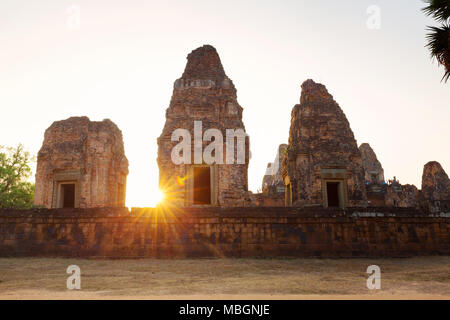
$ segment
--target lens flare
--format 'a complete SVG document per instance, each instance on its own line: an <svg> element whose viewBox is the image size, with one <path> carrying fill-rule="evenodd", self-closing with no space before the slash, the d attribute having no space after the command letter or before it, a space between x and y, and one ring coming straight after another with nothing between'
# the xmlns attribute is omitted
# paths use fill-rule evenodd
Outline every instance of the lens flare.
<svg viewBox="0 0 450 320"><path fill-rule="evenodd" d="M155 195L154 201L155 199L155 202L156 200L155 205L157 205L164 201L165 197L165 193L162 190L158 189Z"/></svg>
<svg viewBox="0 0 450 320"><path fill-rule="evenodd" d="M188 178L186 177L180 178L178 175L176 179L178 185L181 187L183 187L186 179Z"/></svg>

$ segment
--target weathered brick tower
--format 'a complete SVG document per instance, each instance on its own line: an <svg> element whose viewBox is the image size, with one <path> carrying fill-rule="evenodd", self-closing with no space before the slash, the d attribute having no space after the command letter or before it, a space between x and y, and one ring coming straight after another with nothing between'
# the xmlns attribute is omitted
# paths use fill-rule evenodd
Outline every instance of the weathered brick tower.
<svg viewBox="0 0 450 320"><path fill-rule="evenodd" d="M425 205L427 210L431 212L450 212L450 180L440 163L435 161L431 161L424 166L422 178L422 194L425 201Z"/></svg>
<svg viewBox="0 0 450 320"><path fill-rule="evenodd" d="M169 202L182 206L202 205L231 207L244 206L249 203L247 174L249 157L249 146L242 120L242 108L237 101L236 90L233 83L226 75L217 52L212 46L206 45L193 51L188 55L186 68L181 78L175 81L172 99L166 113L166 121L161 135L158 139L158 159L160 188L165 192ZM182 140L189 145L182 152L174 151L174 147L178 145ZM186 130L187 134L180 138L177 129ZM205 158L205 152L216 158L212 162ZM173 160L174 155L183 157L183 162ZM212 142L216 147L212 150Z"/></svg>
<svg viewBox="0 0 450 320"><path fill-rule="evenodd" d="M336 207L343 208L349 206L366 206L367 202L364 181L364 173L361 156L346 116L324 86L308 79L302 85L300 104L293 107L292 114L289 141L287 152L283 160L283 178L286 188L286 205Z"/></svg>
<svg viewBox="0 0 450 320"><path fill-rule="evenodd" d="M365 181L370 183L377 184L382 184L384 181L384 172L383 168L371 146L367 142L360 145L359 149L361 153L363 166L365 174Z"/></svg>
<svg viewBox="0 0 450 320"><path fill-rule="evenodd" d="M86 117L73 117L66 120L54 122L46 131L43 144L38 154L35 193L35 204L49 208L60 208L69 207L81 208L104 207L120 207L125 205L126 187L126 179L128 172L128 161L124 153L124 146L121 132L113 122L107 119L100 122L91 121Z"/></svg>

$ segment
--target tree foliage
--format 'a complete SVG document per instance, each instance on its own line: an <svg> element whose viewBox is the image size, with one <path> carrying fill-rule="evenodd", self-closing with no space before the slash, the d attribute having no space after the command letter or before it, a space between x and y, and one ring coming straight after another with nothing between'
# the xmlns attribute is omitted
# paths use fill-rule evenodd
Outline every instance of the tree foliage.
<svg viewBox="0 0 450 320"><path fill-rule="evenodd" d="M29 152L25 151L23 146L20 143L16 148L12 148L0 146L0 208L29 208L33 206L34 186L35 185L26 180L31 176L31 171L30 164L34 159Z"/></svg>
<svg viewBox="0 0 450 320"><path fill-rule="evenodd" d="M447 82L450 77L450 0L423 0L428 4L423 10L427 15L431 16L442 24L438 27L432 26L428 28L427 40L428 42L427 46L431 53L432 58L436 59L446 70L446 71L442 79Z"/></svg>
<svg viewBox="0 0 450 320"><path fill-rule="evenodd" d="M450 17L450 1L448 0L426 0L424 1L428 4L427 5L423 10L427 15L431 16L437 20L440 21L445 21L449 19Z"/></svg>

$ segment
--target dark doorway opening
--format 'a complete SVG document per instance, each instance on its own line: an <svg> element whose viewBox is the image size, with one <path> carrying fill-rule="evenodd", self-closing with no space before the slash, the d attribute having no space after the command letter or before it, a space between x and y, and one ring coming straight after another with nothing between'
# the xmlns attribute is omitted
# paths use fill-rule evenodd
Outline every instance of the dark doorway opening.
<svg viewBox="0 0 450 320"><path fill-rule="evenodd" d="M61 185L63 198L63 203L62 207L65 208L74 208L75 206L75 184L63 184Z"/></svg>
<svg viewBox="0 0 450 320"><path fill-rule="evenodd" d="M339 196L338 189L339 183L337 182L327 182L327 193L328 203L328 207L340 207L339 200Z"/></svg>
<svg viewBox="0 0 450 320"><path fill-rule="evenodd" d="M210 167L194 167L194 182L193 199L193 203L199 205L207 205L211 204L211 194Z"/></svg>

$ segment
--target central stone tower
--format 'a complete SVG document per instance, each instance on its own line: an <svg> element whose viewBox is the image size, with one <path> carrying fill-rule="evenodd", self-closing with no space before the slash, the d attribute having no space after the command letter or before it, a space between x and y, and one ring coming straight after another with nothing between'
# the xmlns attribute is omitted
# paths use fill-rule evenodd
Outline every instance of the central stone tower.
<svg viewBox="0 0 450 320"><path fill-rule="evenodd" d="M161 135L158 140L159 185L171 203L183 206L216 206L229 207L246 206L249 202L247 173L249 156L249 142L242 119L243 110L237 101L236 90L233 83L226 75L215 47L206 45L191 52L187 58L187 64L181 78L175 81L173 93L169 108L166 111L166 121ZM205 160L205 153L213 157L214 161ZM186 143L182 151L176 148L182 143ZM178 161L173 158L181 156L184 161Z"/></svg>

